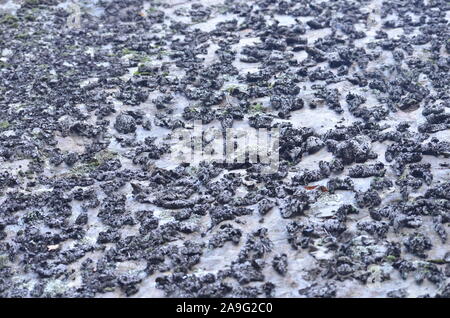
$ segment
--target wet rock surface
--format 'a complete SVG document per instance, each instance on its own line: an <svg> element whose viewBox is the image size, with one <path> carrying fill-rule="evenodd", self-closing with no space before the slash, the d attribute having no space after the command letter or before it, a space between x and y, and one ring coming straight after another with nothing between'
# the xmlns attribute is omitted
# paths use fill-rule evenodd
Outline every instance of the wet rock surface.
<svg viewBox="0 0 450 318"><path fill-rule="evenodd" d="M74 9L70 2L51 0L7 0L0 5L0 297L450 297L450 195L449 2L436 0L400 1L363 0L359 1L230 1L226 0L188 1L78 1L81 14L78 25L71 24ZM280 163L277 173L263 174L261 164L172 164L169 137L182 128L191 129L194 119L217 128L280 128Z"/></svg>

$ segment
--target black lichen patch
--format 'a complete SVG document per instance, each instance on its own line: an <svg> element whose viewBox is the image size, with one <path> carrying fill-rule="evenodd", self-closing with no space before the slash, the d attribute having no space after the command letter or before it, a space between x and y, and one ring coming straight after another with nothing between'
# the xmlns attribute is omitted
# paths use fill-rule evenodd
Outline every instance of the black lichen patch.
<svg viewBox="0 0 450 318"><path fill-rule="evenodd" d="M100 296L245 297L301 296L306 297L416 297L449 297L448 227L450 223L449 62L449 5L444 1L292 1L270 0L210 2L194 0L175 3L135 0L82 2L80 25L66 23L73 13L54 1L18 1L16 13L0 8L0 297L96 297ZM171 162L174 149L168 139L182 128L191 129L194 120L219 128L279 129L279 168L266 175L262 163Z"/></svg>

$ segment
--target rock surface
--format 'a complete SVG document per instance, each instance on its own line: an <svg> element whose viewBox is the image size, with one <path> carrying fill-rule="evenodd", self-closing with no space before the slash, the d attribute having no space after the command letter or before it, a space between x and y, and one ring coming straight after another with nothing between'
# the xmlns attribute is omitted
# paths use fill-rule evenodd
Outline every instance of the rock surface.
<svg viewBox="0 0 450 318"><path fill-rule="evenodd" d="M448 239L450 220L450 79L449 2L442 0L393 1L230 0L152 1L132 0L67 2L52 0L10 0L0 3L0 297L450 297L450 247ZM262 164L171 163L169 137L178 129L191 127L194 119L217 128L280 128L279 169L270 175L261 173Z"/></svg>

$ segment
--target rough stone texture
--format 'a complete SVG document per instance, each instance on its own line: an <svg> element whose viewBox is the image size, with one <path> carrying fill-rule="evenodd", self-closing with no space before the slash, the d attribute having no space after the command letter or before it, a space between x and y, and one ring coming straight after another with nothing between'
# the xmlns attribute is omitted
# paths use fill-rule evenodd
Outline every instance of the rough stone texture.
<svg viewBox="0 0 450 318"><path fill-rule="evenodd" d="M7 1L0 3L0 297L450 297L450 264L448 236L450 221L449 16L449 1L389 1L373 0L301 1L257 0L79 1L83 13L79 29L66 25L72 13L69 2L51 0ZM194 119L218 128L280 128L279 171L269 175L261 173L262 164L171 163L168 137L179 128L190 128Z"/></svg>

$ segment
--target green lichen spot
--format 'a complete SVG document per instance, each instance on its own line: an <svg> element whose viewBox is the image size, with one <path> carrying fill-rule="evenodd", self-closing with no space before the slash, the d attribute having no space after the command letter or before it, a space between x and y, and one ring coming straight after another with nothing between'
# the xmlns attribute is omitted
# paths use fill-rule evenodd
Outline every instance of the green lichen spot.
<svg viewBox="0 0 450 318"><path fill-rule="evenodd" d="M6 130L7 129L10 127L10 123L7 121L1 121L0 124L0 129Z"/></svg>
<svg viewBox="0 0 450 318"><path fill-rule="evenodd" d="M0 255L0 269L5 268L7 266L8 262L8 256L6 255Z"/></svg>

